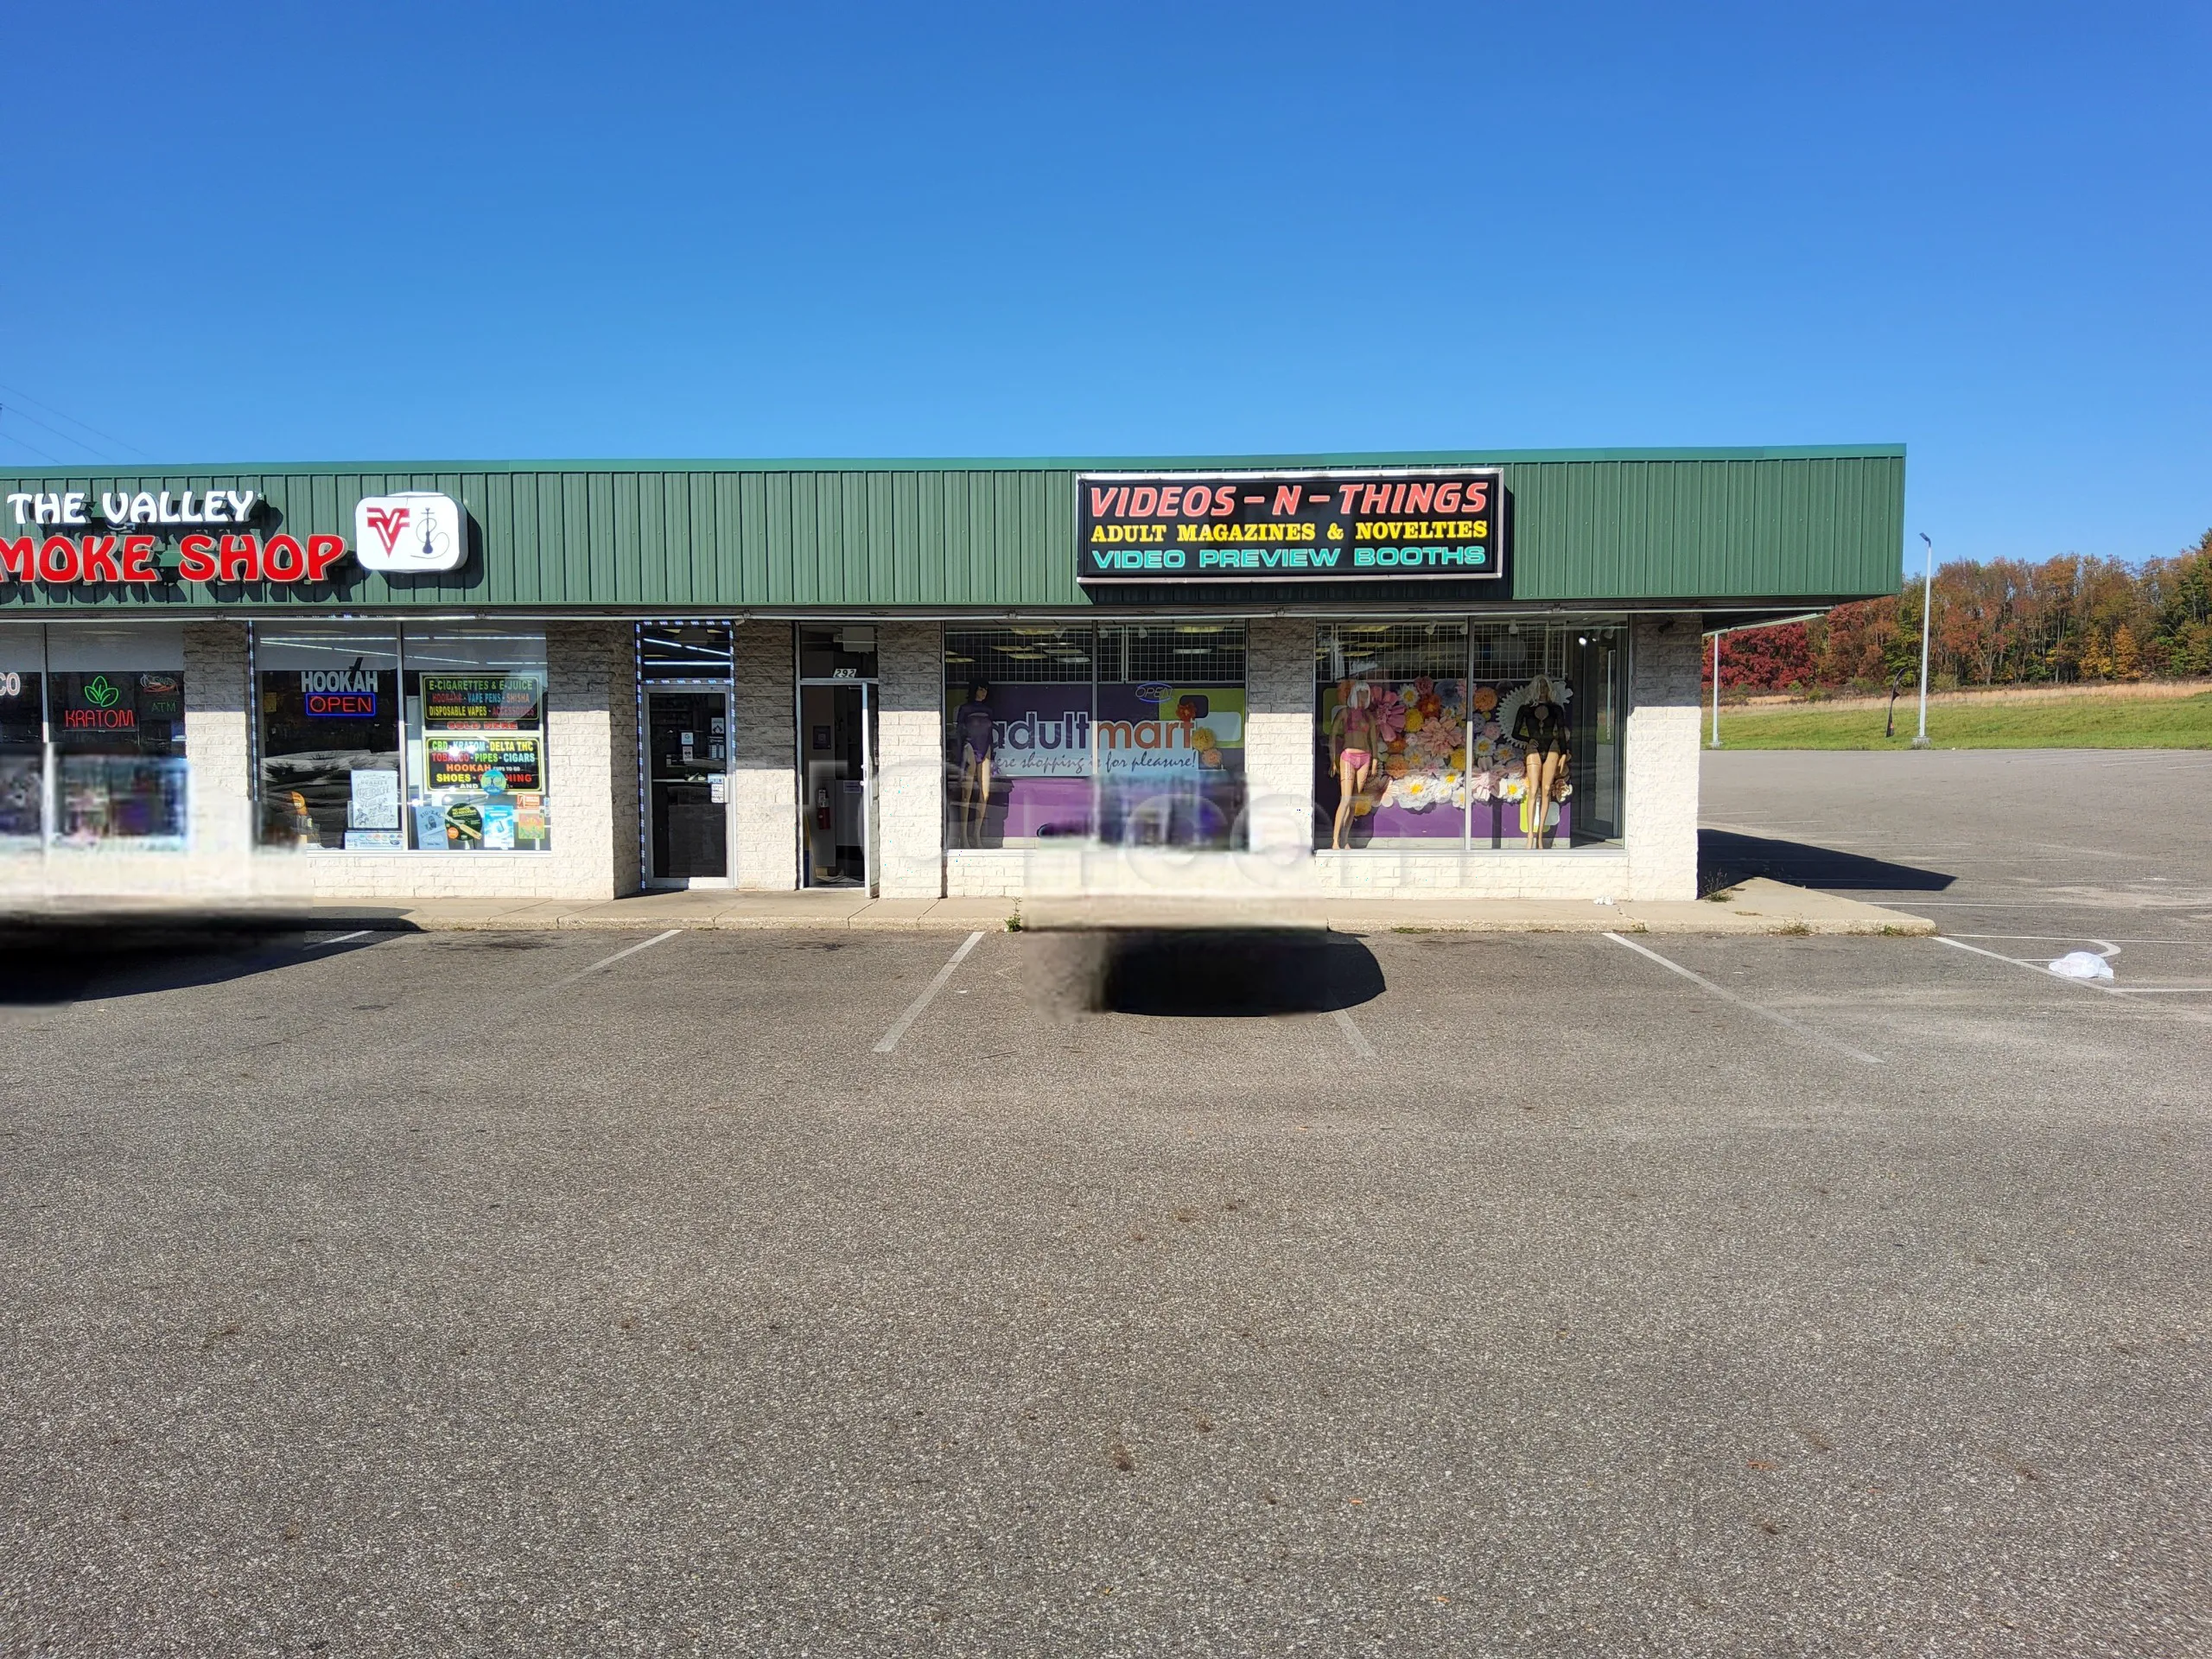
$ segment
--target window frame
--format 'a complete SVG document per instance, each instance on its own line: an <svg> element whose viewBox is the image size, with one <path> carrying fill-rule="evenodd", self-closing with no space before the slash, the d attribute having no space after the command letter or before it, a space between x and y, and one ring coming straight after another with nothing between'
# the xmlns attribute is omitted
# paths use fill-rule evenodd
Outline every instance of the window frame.
<svg viewBox="0 0 2212 1659"><path fill-rule="evenodd" d="M327 626L335 631L350 627L394 641L401 845L396 848L303 847L293 850L259 841L264 808L265 736L261 682L262 625L248 620L248 677L252 710L249 726L249 760L257 852L278 853L292 850L310 857L543 857L553 854L556 806L551 785L551 718L554 696L549 643L543 625L490 623L437 625L353 616L343 619L303 618L280 626ZM423 716L410 716L410 631L418 635L417 645L427 652L441 632L537 641L541 666L534 734L539 779L538 794L546 833L543 843L460 851L449 847L419 847L418 772L428 769L414 759L432 735ZM420 664L413 701L419 702ZM454 728L450 734L467 737L471 732Z"/></svg>
<svg viewBox="0 0 2212 1659"><path fill-rule="evenodd" d="M1556 855L1618 853L1627 848L1626 750L1632 699L1635 627L1624 613L1505 614L1457 612L1388 617L1347 615L1317 619L1313 649L1314 675L1309 705L1313 746L1312 854L1317 857L1373 856ZM1539 850L1513 846L1518 830L1504 827L1497 798L1478 804L1471 794L1462 807L1460 837L1435 836L1425 846L1414 838L1394 838L1387 846L1329 846L1331 826L1322 822L1319 805L1326 730L1321 714L1325 683L1322 672L1333 630L1354 627L1426 627L1443 626L1464 628L1463 664L1459 673L1464 696L1471 698L1476 686L1522 684L1539 674L1567 683L1574 702L1586 691L1572 660L1578 636L1611 635L1615 678L1609 687L1616 727L1611 741L1613 834L1602 839L1583 839L1580 827L1571 827L1564 842ZM1495 664L1483 661L1488 644L1531 632L1541 639L1534 664L1519 664L1510 675L1494 672ZM1596 764L1578 741L1569 774L1576 796L1585 785L1584 767ZM1478 804L1491 808L1491 824L1478 833ZM1579 825L1580 817L1570 813L1570 826Z"/></svg>

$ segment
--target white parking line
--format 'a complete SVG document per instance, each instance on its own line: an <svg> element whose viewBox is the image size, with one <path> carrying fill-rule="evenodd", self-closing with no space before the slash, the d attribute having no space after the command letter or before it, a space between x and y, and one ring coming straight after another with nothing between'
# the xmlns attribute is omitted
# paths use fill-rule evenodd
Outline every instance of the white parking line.
<svg viewBox="0 0 2212 1659"><path fill-rule="evenodd" d="M1751 1001L1642 945L1618 933L1607 931L1605 938L1645 957L1738 1007L1868 1065L1883 1065L1880 1058L1841 1043L1775 1011Z"/></svg>
<svg viewBox="0 0 2212 1659"><path fill-rule="evenodd" d="M1340 1008L1334 1011L1334 1019L1355 1054L1361 1058L1375 1058L1376 1052L1348 1009Z"/></svg>
<svg viewBox="0 0 2212 1659"><path fill-rule="evenodd" d="M560 988L611 966L615 963L677 936L685 930L671 929L649 939L620 950L579 971L555 982L547 988L548 991Z"/></svg>
<svg viewBox="0 0 2212 1659"><path fill-rule="evenodd" d="M373 930L363 929L327 939L310 942L303 948L323 948L368 937Z"/></svg>
<svg viewBox="0 0 2212 1659"><path fill-rule="evenodd" d="M1946 937L1967 939L2029 942L2079 943L2082 936L2075 935L1996 935L1983 933L1962 933ZM2118 947L2126 945L2166 945L2212 947L2212 936L2194 939L2126 939L2113 941L2100 939L2095 943Z"/></svg>
<svg viewBox="0 0 2212 1659"><path fill-rule="evenodd" d="M2212 986L2164 987L2125 987L2107 985L2097 981L2080 980L2053 972L2045 963L2035 960L2013 958L1945 936L1936 936L1936 942L1965 951L2012 965L2033 973L2105 995L2118 995L2212 994ZM2120 948L2103 939L2088 941L2107 947L2101 954L2113 957L2120 954Z"/></svg>
<svg viewBox="0 0 2212 1659"><path fill-rule="evenodd" d="M2095 981L2077 979L2054 972L2044 963L2010 957L1946 936L1936 936L1936 942L1959 950L2018 967L2044 976L2104 994L2111 994L2108 988Z"/></svg>
<svg viewBox="0 0 2212 1659"><path fill-rule="evenodd" d="M982 931L979 930L969 934L922 993L874 1046L874 1052L881 1055L893 1052L900 1039L948 982L965 957L969 954L983 936Z"/></svg>

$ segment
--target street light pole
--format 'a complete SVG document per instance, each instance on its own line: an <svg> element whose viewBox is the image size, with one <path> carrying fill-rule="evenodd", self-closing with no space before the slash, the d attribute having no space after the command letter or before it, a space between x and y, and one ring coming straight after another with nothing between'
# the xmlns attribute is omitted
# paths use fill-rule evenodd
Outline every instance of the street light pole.
<svg viewBox="0 0 2212 1659"><path fill-rule="evenodd" d="M1926 722L1929 658L1929 644L1932 601L1933 547L1931 539L1923 531L1920 536L1927 550L1923 587L1923 634L1920 675L1918 729L1910 747L1916 750L1930 747Z"/></svg>

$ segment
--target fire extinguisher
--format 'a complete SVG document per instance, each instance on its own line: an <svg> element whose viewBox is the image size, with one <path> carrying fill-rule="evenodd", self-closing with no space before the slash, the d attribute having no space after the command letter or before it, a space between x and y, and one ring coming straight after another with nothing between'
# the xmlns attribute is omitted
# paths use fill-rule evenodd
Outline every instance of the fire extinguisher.
<svg viewBox="0 0 2212 1659"><path fill-rule="evenodd" d="M830 793L826 787L819 787L817 791L816 810L816 823L817 830L827 832L831 827L831 810L830 801Z"/></svg>

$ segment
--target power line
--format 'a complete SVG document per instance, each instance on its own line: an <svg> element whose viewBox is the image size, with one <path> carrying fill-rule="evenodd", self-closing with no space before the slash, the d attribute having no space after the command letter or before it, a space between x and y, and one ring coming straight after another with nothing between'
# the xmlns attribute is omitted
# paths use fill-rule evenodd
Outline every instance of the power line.
<svg viewBox="0 0 2212 1659"><path fill-rule="evenodd" d="M55 466L67 466L70 464L41 449L11 433L0 432L0 437L3 437ZM4 406L0 406L0 413L4 413Z"/></svg>
<svg viewBox="0 0 2212 1659"><path fill-rule="evenodd" d="M92 448L73 434L54 427L50 423L41 421L18 407L12 411L19 420L27 421L55 435L62 437L65 442L90 451ZM0 410L5 410L7 406L0 404Z"/></svg>
<svg viewBox="0 0 2212 1659"><path fill-rule="evenodd" d="M0 384L0 390L35 406L43 408L70 423L79 427L149 461L155 459L143 450L91 425L47 403L10 386Z"/></svg>

